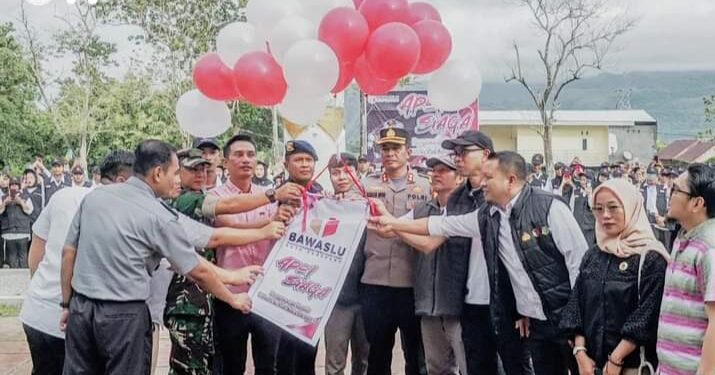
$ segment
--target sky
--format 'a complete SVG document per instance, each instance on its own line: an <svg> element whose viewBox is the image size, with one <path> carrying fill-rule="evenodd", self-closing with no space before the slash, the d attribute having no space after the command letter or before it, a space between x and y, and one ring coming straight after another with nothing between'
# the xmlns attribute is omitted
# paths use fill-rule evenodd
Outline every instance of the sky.
<svg viewBox="0 0 715 375"><path fill-rule="evenodd" d="M635 28L620 38L606 61L605 71L616 73L638 71L715 70L715 0L621 0L613 3L613 13L626 11L628 16L637 20ZM428 0L440 10L444 23L450 31L454 40L453 55L477 63L486 81L501 81L509 71L509 67L513 60L512 43L517 42L528 65L534 66L537 48L540 42L530 21L528 12L514 0ZM52 34L61 29L63 24L56 16L64 16L69 9L64 0L55 0L48 5L40 6L26 5L30 21L46 42L51 42ZM138 53L125 37L136 30L124 27L106 27L101 30L101 35L108 40L118 44L119 73L130 57ZM17 22L21 0L0 0L0 22ZM59 62L58 69L65 69L63 62Z"/></svg>

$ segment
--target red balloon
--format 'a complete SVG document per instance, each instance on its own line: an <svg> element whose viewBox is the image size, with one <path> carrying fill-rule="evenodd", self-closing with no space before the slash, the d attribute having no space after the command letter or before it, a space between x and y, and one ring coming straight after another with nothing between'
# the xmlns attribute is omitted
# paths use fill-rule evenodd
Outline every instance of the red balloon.
<svg viewBox="0 0 715 375"><path fill-rule="evenodd" d="M354 69L355 63L351 62L340 63L340 75L338 80L335 86L331 91L331 93L336 94L342 91L350 84L354 77Z"/></svg>
<svg viewBox="0 0 715 375"><path fill-rule="evenodd" d="M441 22L441 17L439 11L435 7L430 4L422 2L415 2L409 4L410 25L414 25L414 24L423 20L432 20L436 21Z"/></svg>
<svg viewBox="0 0 715 375"><path fill-rule="evenodd" d="M209 53L204 55L198 60L194 66L192 75L195 86L202 94L211 99L223 101L236 100L240 94L235 84L232 70L223 63L217 53Z"/></svg>
<svg viewBox="0 0 715 375"><path fill-rule="evenodd" d="M409 8L407 0L364 0L359 9L360 13L364 16L368 23L370 31L374 31L382 25L393 22L397 22L408 23L410 18Z"/></svg>
<svg viewBox="0 0 715 375"><path fill-rule="evenodd" d="M420 41L421 49L420 57L418 62L411 72L415 74L424 74L432 72L442 66L449 56L452 48L452 40L449 32L444 25L437 21L431 20L425 20L412 25L413 30L417 33Z"/></svg>
<svg viewBox="0 0 715 375"><path fill-rule="evenodd" d="M356 10L351 9L347 7L338 7L327 13L322 20L319 27L319 39L329 45L333 50L338 58L342 62L353 62L362 54L370 32L367 22L363 16Z"/></svg>
<svg viewBox="0 0 715 375"><path fill-rule="evenodd" d="M396 80L403 77L412 71L417 64L420 57L420 41L416 32L404 23L390 23L380 27L371 34L366 49L365 56L368 62L370 68L379 78L389 80Z"/></svg>
<svg viewBox="0 0 715 375"><path fill-rule="evenodd" d="M376 77L371 71L366 60L365 56L361 56L355 63L355 79L363 92L368 95L382 95L390 91L398 84L398 80L384 80Z"/></svg>
<svg viewBox="0 0 715 375"><path fill-rule="evenodd" d="M287 90L287 86L282 69L273 56L266 52L258 51L243 55L236 63L234 67L234 75L236 84L241 94L247 102L257 106L270 106L279 104L285 96Z"/></svg>

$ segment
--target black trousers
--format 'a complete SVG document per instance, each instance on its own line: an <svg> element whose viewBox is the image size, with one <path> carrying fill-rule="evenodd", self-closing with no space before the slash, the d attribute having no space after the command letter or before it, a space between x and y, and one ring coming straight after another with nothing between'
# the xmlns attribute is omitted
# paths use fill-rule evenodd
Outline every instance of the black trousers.
<svg viewBox="0 0 715 375"><path fill-rule="evenodd" d="M277 375L315 375L315 363L317 352L317 348L305 343L289 334L284 332L281 337L278 353L277 368Z"/></svg>
<svg viewBox="0 0 715 375"><path fill-rule="evenodd" d="M246 369L247 346L249 334L251 335L252 353L256 375L275 375L278 349L281 334L281 330L271 323L254 314L245 314L232 308L228 304L215 299L215 313L214 328L217 351L220 355L224 375L243 375Z"/></svg>
<svg viewBox="0 0 715 375"><path fill-rule="evenodd" d="M10 240L5 240L5 245L6 263L12 268L28 268L28 261L29 239L25 238L26 239Z"/></svg>
<svg viewBox="0 0 715 375"><path fill-rule="evenodd" d="M415 313L413 288L399 288L362 284L360 294L363 311L363 316L367 338L370 346L368 362L368 375L385 375L391 373L392 354L396 331L400 330L405 360L405 375L418 375L425 366L420 357L421 342L420 321Z"/></svg>
<svg viewBox="0 0 715 375"><path fill-rule="evenodd" d="M501 361L505 375L527 375L532 373L529 358L529 354L526 349L525 340L521 339L518 332L513 326L507 327L500 327L499 331L493 327L489 306L465 304L463 310L461 321L462 329L462 335L467 361L467 370L469 375L499 375L498 355Z"/></svg>
<svg viewBox="0 0 715 375"><path fill-rule="evenodd" d="M66 332L66 353L64 367L64 375L80 375L90 374L123 375L129 374L148 375L150 371L152 344L152 324L148 308L145 301L120 302L102 301L89 298L75 292L70 303L70 314Z"/></svg>
<svg viewBox="0 0 715 375"><path fill-rule="evenodd" d="M23 328L25 333L30 351L33 364L32 375L61 375L63 370L65 355L65 340L45 333L23 324Z"/></svg>
<svg viewBox="0 0 715 375"><path fill-rule="evenodd" d="M561 334L559 330L547 321L542 321L530 319L530 334L528 342L528 347L532 358L535 375L568 375L569 371L573 374L578 374L578 368L570 346L565 336Z"/></svg>

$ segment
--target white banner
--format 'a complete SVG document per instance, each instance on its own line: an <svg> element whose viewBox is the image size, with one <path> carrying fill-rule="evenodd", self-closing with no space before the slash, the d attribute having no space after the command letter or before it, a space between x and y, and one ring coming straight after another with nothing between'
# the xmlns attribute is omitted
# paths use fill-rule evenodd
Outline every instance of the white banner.
<svg viewBox="0 0 715 375"><path fill-rule="evenodd" d="M303 212L299 211L283 238L277 242L264 264L264 275L258 279L249 292L253 303L252 312L268 320L306 343L316 346L339 295L365 228L368 211L367 201L362 200L350 201L344 200L338 201L328 198L315 202L308 212L305 231L302 231Z"/></svg>

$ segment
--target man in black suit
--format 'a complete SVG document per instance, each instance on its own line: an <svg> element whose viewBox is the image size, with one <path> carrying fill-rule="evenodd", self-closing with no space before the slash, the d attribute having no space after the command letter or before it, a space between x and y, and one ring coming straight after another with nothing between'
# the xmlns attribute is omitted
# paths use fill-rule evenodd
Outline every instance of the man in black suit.
<svg viewBox="0 0 715 375"><path fill-rule="evenodd" d="M655 169L648 169L647 174L646 184L640 189L643 196L645 208L650 222L658 225L659 226L664 226L665 222L665 216L668 206L668 192L666 187L657 183L658 177Z"/></svg>

